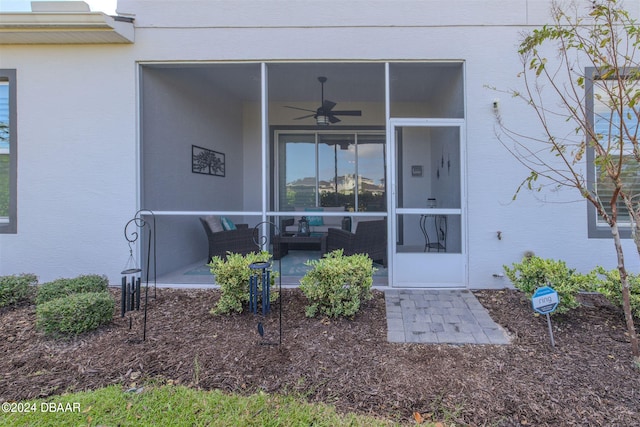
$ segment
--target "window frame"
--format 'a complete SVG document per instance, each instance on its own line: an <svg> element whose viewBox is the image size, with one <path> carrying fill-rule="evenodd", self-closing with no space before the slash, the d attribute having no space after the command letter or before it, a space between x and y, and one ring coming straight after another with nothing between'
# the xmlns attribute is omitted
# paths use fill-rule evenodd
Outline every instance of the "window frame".
<svg viewBox="0 0 640 427"><path fill-rule="evenodd" d="M588 125L593 130L595 126L594 116L595 112L594 85L594 80L602 80L598 71L595 67L585 67L585 101ZM607 223L602 221L595 208L591 203L587 203L588 238L612 238L611 230ZM587 188L590 192L594 192L596 188L597 177L595 161L595 150L589 145L586 150L587 180ZM624 239L631 239L631 223L624 221L619 221L618 226L620 237Z"/></svg>
<svg viewBox="0 0 640 427"><path fill-rule="evenodd" d="M365 134L370 133L385 136L385 126L331 126L330 128L319 126L293 126L279 125L270 127L271 145L272 154L270 168L274 172L271 176L271 202L273 210L280 212L285 212L280 205L280 191L279 184L280 180L279 161L279 135L284 134L294 134L298 133L309 134L320 134L324 133L331 134ZM316 149L315 167L316 169L316 207L320 206L320 195L318 191L318 157L317 148L319 143L316 137L315 145ZM356 205L354 212L364 212L358 210ZM357 206L358 198L356 194L355 198ZM356 187L354 192L358 193L358 187ZM388 189L385 183L385 194ZM358 173L356 166L356 174Z"/></svg>
<svg viewBox="0 0 640 427"><path fill-rule="evenodd" d="M0 222L0 234L17 234L17 107L16 96L17 92L16 73L16 69L0 69L0 80L4 81L8 81L9 95L9 196L8 222L4 221Z"/></svg>

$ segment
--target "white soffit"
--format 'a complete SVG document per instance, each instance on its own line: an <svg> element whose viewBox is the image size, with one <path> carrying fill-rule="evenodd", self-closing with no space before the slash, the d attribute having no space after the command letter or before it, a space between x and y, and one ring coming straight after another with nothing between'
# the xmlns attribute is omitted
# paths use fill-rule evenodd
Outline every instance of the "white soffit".
<svg viewBox="0 0 640 427"><path fill-rule="evenodd" d="M79 11L70 12L62 10L54 12L8 12L0 13L0 44L129 44L134 42L134 30L133 19L128 17L112 17L101 12Z"/></svg>

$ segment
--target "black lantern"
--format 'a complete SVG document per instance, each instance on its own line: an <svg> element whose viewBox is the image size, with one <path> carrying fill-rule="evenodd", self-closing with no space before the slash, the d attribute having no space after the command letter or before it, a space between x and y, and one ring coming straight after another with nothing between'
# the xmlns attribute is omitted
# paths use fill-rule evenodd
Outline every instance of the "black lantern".
<svg viewBox="0 0 640 427"><path fill-rule="evenodd" d="M310 233L309 223L306 217L304 215L298 222L298 234L304 236L308 236Z"/></svg>

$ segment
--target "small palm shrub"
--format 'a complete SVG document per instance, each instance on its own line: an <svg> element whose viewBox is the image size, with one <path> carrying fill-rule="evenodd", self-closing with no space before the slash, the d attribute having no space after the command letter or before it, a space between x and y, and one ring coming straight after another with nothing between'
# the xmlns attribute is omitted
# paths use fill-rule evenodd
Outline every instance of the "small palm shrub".
<svg viewBox="0 0 640 427"><path fill-rule="evenodd" d="M342 255L344 250L340 249L329 253L319 260L309 260L305 263L313 268L301 279L300 288L311 304L307 306L305 312L307 317L313 317L318 313L333 317L353 317L359 310L362 302L372 298L371 288L373 283L373 274L375 270L371 259L365 255L359 254L348 256Z"/></svg>
<svg viewBox="0 0 640 427"><path fill-rule="evenodd" d="M48 335L74 335L95 329L102 325L109 323L113 318L115 302L109 292L84 292L53 299L36 305L36 327Z"/></svg>
<svg viewBox="0 0 640 427"><path fill-rule="evenodd" d="M548 285L558 292L559 302L557 309L554 313L564 313L576 308L580 305L576 298L579 291L590 289L596 280L595 274L592 272L586 275L580 274L573 269L569 269L564 261L548 259L543 259L537 256L526 257L519 263L512 264L512 268L503 265L505 273L517 289L522 290L530 299L537 288Z"/></svg>
<svg viewBox="0 0 640 427"><path fill-rule="evenodd" d="M108 279L102 275L82 275L75 278L65 278L46 283L42 285L38 288L36 299L36 304L40 304L54 299L78 293L93 292L105 292L108 288Z"/></svg>
<svg viewBox="0 0 640 427"><path fill-rule="evenodd" d="M23 274L19 275L0 276L0 307L11 305L28 300L31 298L35 285L37 285L37 277L32 274Z"/></svg>
<svg viewBox="0 0 640 427"><path fill-rule="evenodd" d="M601 294L611 303L621 308L623 307L622 287L619 270L615 269L608 271L599 266L593 272L598 276L593 289ZM634 317L640 319L640 275L628 274L631 309Z"/></svg>
<svg viewBox="0 0 640 427"><path fill-rule="evenodd" d="M251 273L249 265L258 262L268 262L271 258L271 254L265 250L258 253L251 253L244 255L233 253L228 253L226 259L219 257L213 257L211 263L208 264L211 272L215 277L216 283L220 286L221 296L216 305L210 312L212 314L228 314L232 312L242 312L244 304L249 302L249 281ZM270 298L271 302L277 300L278 296L278 292L270 292ZM271 272L271 285L273 285L274 281L278 274L277 272ZM258 290L259 298L261 294L261 285Z"/></svg>

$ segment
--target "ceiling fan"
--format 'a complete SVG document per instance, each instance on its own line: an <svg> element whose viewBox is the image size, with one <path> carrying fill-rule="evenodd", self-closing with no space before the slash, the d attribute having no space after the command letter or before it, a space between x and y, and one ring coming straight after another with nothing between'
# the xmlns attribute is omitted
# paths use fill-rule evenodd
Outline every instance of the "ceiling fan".
<svg viewBox="0 0 640 427"><path fill-rule="evenodd" d="M324 99L324 84L327 80L327 78L321 75L318 80L321 84L321 106L317 110L313 110L290 106L284 106L287 108L311 112L314 114L310 114L293 119L298 120L311 117L315 118L318 125L327 125L342 121L335 116L339 115L344 116L361 116L361 110L333 110L337 103Z"/></svg>

